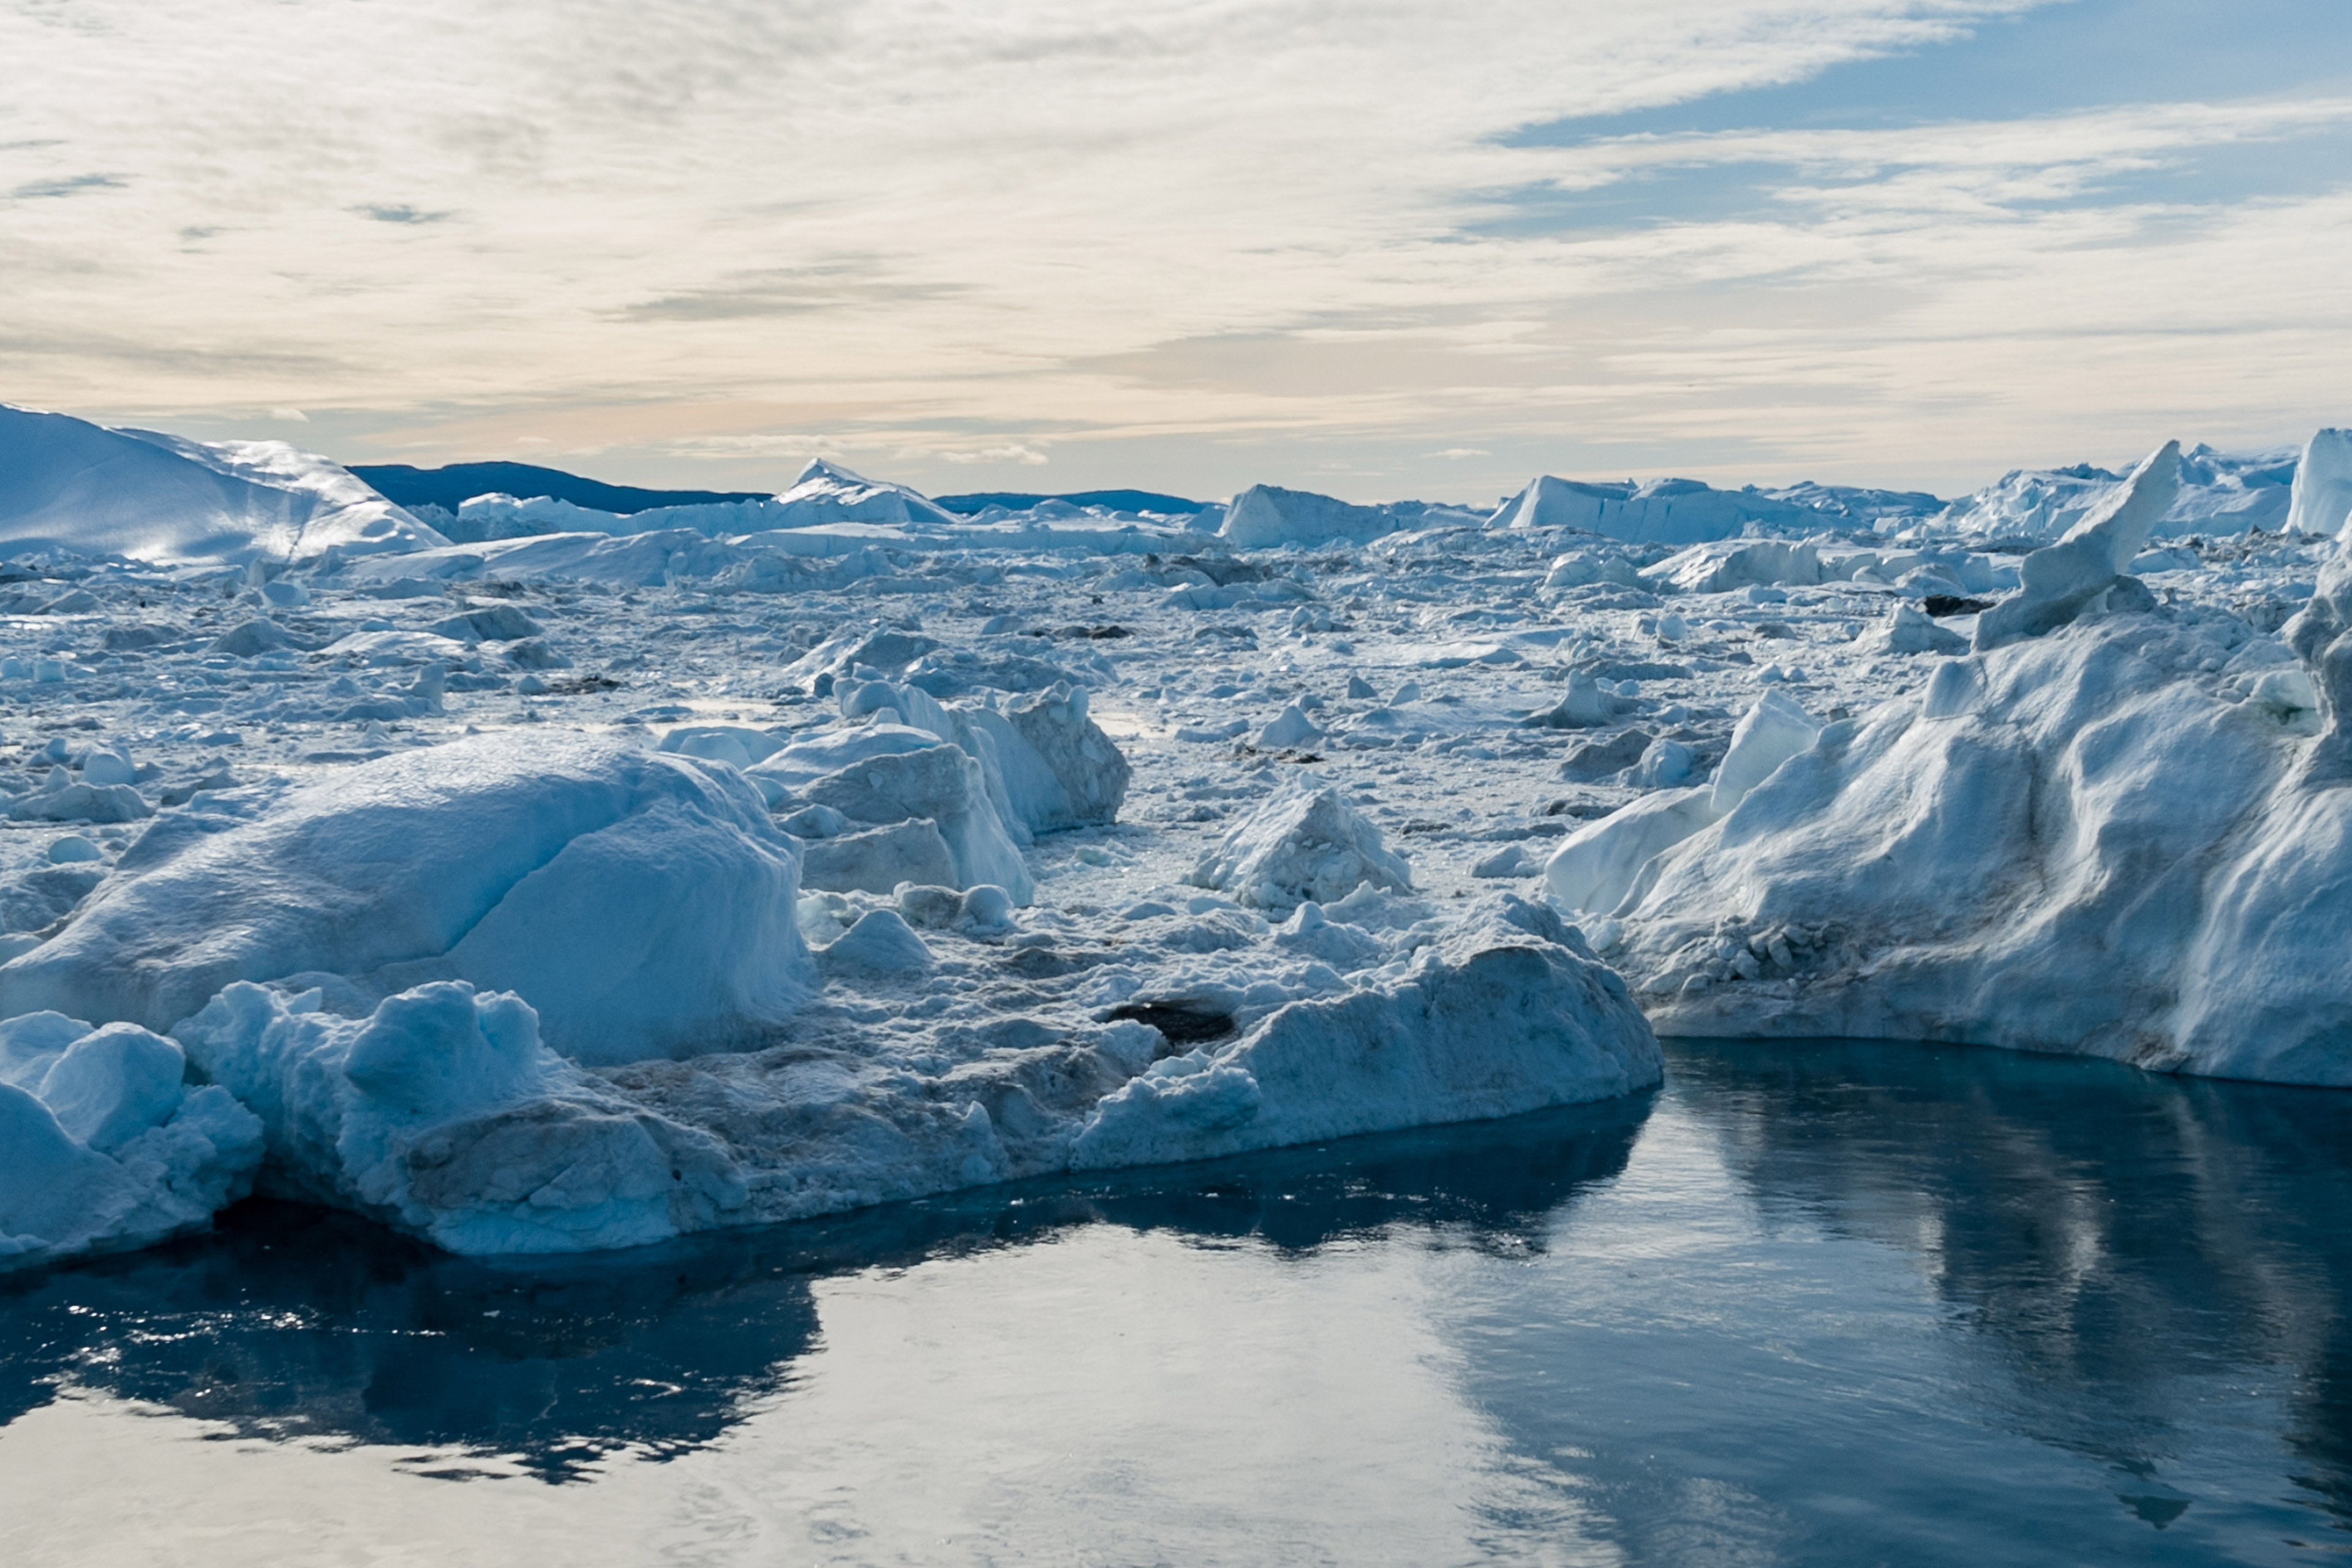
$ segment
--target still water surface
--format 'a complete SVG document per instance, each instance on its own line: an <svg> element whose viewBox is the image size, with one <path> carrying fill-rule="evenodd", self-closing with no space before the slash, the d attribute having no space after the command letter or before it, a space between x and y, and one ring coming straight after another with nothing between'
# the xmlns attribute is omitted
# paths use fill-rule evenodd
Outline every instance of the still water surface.
<svg viewBox="0 0 2352 1568"><path fill-rule="evenodd" d="M1014 1189L667 1249L524 1268L446 1258L339 1215L251 1204L215 1237L0 1287L0 1560L11 1564L502 1563L2181 1563L2335 1561L2352 1544L2352 1094L2159 1079L2104 1064L1922 1047L1669 1045L1669 1087L1635 1102L1085 1184Z"/></svg>

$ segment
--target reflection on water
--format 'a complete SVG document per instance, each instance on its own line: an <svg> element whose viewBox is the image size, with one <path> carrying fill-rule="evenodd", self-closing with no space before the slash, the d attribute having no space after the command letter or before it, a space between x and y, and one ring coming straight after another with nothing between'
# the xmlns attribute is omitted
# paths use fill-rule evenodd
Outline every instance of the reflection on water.
<svg viewBox="0 0 2352 1568"><path fill-rule="evenodd" d="M1690 1051L1683 1064L1692 1095L1710 1106L1728 1163L1770 1219L1812 1225L1915 1253L1965 1332L2000 1356L2014 1381L2009 1414L2020 1430L2146 1480L2197 1439L2200 1411L2182 1405L2184 1389L2251 1378L2276 1389L2284 1419L2276 1435L2297 1460L2288 1479L2352 1521L2352 1095L2156 1077L2105 1064L1954 1049L1911 1049L1891 1065L1887 1047L1823 1043L1778 1054L1745 1045ZM2170 1523L2189 1504L2171 1488L2126 1483L2121 1496L2152 1523Z"/></svg>
<svg viewBox="0 0 2352 1568"><path fill-rule="evenodd" d="M2304 1562L2352 1547L2352 1095L2156 1079L2106 1064L1936 1047L1678 1044L1661 1095L1621 1104L1069 1184L1024 1186L639 1253L523 1266L450 1259L339 1215L248 1205L211 1238L0 1287L0 1552L74 1521L69 1505L6 1489L37 1456L9 1440L37 1431L67 1468L224 1437L246 1446L200 1484L284 1499L272 1466L324 1445L415 1488L514 1473L572 1486L462 1489L487 1560L554 1560L523 1544L526 1499L564 1497L573 1520L649 1520L610 1560L1586 1561L1602 1563Z"/></svg>
<svg viewBox="0 0 2352 1568"><path fill-rule="evenodd" d="M215 1236L0 1287L0 1425L77 1385L273 1437L320 1437L510 1457L542 1479L573 1479L616 1450L665 1458L709 1443L790 1383L793 1365L819 1338L810 1280L850 1269L914 1267L934 1258L1043 1240L1069 1226L1105 1222L1207 1240L1255 1238L1289 1252L1403 1224L1444 1229L1477 1247L1533 1247L1578 1186L1621 1171L1648 1100L1553 1111L1488 1129L1442 1129L1108 1179L1095 1184L1011 1186L820 1222L586 1258L508 1261L456 1258L341 1214L257 1201L226 1215ZM439 1474L474 1475L469 1466L439 1463Z"/></svg>

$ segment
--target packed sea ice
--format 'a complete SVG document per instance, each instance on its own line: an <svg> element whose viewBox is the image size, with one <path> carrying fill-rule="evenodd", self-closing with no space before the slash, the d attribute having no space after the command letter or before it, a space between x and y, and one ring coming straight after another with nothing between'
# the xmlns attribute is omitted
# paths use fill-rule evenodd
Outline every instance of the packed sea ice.
<svg viewBox="0 0 2352 1568"><path fill-rule="evenodd" d="M1660 1078L1653 1032L1886 1035L2095 1053L2173 1070L2352 1084L2352 999L2328 961L2351 922L2352 563L2336 555L2352 494L2345 437L2324 430L2301 455L2161 448L2137 468L2014 473L1963 500L1813 484L1767 490L1543 478L1493 505L1356 504L1269 486L1158 511L1003 497L964 510L823 462L781 495L608 513L543 496L402 508L326 460L275 446L215 447L0 410L0 1268L148 1243L194 1227L256 1185L352 1209L461 1252L611 1247L1077 1169L1188 1159L1639 1092Z"/></svg>

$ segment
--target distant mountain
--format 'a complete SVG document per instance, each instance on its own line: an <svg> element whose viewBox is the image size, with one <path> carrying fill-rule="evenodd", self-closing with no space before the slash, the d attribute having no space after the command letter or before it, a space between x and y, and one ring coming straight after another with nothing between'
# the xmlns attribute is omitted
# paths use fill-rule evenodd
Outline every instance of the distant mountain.
<svg viewBox="0 0 2352 1568"><path fill-rule="evenodd" d="M773 492L727 492L656 489L609 484L551 468L519 463L496 461L453 464L432 469L400 464L350 466L349 470L398 506L435 505L455 513L465 500L499 492L524 500L545 497L601 511L625 515L657 508L762 500Z"/></svg>
<svg viewBox="0 0 2352 1568"><path fill-rule="evenodd" d="M1213 504L1160 493L1121 489L1051 495L1022 492L984 492L933 497L937 504L958 514L971 515L993 505L1011 510L1024 510L1051 500L1080 507L1095 506L1119 511L1185 514L1200 512Z"/></svg>

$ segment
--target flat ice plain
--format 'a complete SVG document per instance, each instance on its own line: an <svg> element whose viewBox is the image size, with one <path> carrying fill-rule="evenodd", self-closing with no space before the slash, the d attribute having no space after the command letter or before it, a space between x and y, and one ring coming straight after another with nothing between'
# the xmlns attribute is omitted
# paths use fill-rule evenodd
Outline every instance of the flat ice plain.
<svg viewBox="0 0 2352 1568"><path fill-rule="evenodd" d="M1906 1037L2088 1054L2170 1071L2311 1085L2352 1085L2352 1000L2335 961L2352 931L2352 562L2338 557L2352 471L2339 432L2294 451L2234 456L2165 443L2128 472L2018 473L1958 503L1891 491L1536 481L1495 507L1365 506L1264 486L1202 510L1124 512L1054 501L968 513L820 461L779 497L614 515L535 497L404 510L328 461L268 442L213 446L0 409L0 744L1 1268L136 1248L194 1228L252 1189L330 1204L466 1255L624 1247L1020 1180L1192 1160L1616 1100L1656 1087L1668 1035Z"/></svg>

